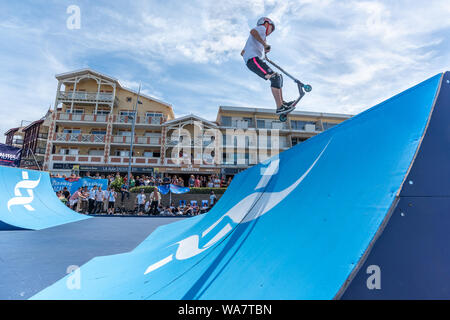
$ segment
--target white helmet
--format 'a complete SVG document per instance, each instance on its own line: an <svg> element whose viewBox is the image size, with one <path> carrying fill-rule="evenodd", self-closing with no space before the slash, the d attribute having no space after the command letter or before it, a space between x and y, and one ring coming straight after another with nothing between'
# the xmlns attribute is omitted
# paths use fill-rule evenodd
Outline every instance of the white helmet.
<svg viewBox="0 0 450 320"><path fill-rule="evenodd" d="M270 18L266 17L260 17L262 18L258 19L257 25L260 26L258 25L263 25L267 22L272 25L273 29L272 31L276 30L275 29L275 25L274 23Z"/></svg>

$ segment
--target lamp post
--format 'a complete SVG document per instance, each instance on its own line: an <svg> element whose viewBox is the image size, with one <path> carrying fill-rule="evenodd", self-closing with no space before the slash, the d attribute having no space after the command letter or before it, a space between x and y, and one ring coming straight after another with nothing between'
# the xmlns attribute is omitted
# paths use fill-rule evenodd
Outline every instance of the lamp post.
<svg viewBox="0 0 450 320"><path fill-rule="evenodd" d="M132 156L133 152L133 148L135 132L135 126L137 114L137 109L139 101L140 92L141 88L141 84L140 83L137 98L133 111L132 120L133 118L132 125L131 139L129 155L128 169L127 178L128 186L128 190L130 190L131 169ZM131 116L128 116L128 120L129 118Z"/></svg>

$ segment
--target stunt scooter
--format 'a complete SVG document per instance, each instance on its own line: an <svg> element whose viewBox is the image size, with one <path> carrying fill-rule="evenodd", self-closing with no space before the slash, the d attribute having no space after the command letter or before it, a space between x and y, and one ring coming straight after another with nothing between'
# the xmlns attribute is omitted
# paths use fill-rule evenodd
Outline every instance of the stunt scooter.
<svg viewBox="0 0 450 320"><path fill-rule="evenodd" d="M312 89L311 85L307 84L304 84L299 80L295 78L275 63L268 58L265 54L264 59L272 65L294 81L297 84L299 92L299 97L291 104L291 108L288 112L281 114L280 113L279 120L284 123L287 119L287 115L294 110L296 106L301 99L305 94L305 92L310 92Z"/></svg>

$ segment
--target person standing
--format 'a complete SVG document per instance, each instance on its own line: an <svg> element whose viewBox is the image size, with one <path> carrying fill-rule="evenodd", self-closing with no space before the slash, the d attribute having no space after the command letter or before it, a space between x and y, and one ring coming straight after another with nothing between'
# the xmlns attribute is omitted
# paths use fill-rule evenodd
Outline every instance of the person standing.
<svg viewBox="0 0 450 320"><path fill-rule="evenodd" d="M88 201L89 193L87 189L87 186L84 186L81 190L81 192L79 198L79 202L80 212L83 212L81 213L86 214L88 210Z"/></svg>
<svg viewBox="0 0 450 320"><path fill-rule="evenodd" d="M138 215L142 215L145 210L145 204L146 196L143 189L141 189L141 192L137 195L136 199L137 205L137 213Z"/></svg>
<svg viewBox="0 0 450 320"><path fill-rule="evenodd" d="M102 211L103 202L104 198L104 194L102 189L100 185L96 192L95 197L96 202L95 203L95 208L94 213L101 213Z"/></svg>
<svg viewBox="0 0 450 320"><path fill-rule="evenodd" d="M215 202L216 204L217 199L216 194L215 196L214 191L211 191L210 198L210 207L214 206Z"/></svg>
<svg viewBox="0 0 450 320"><path fill-rule="evenodd" d="M75 211L77 211L77 206L79 199L78 199L80 195L81 190L81 186L79 189L74 192L72 196L70 196L69 201L70 208Z"/></svg>
<svg viewBox="0 0 450 320"><path fill-rule="evenodd" d="M161 195L156 187L153 190L153 191L150 196L150 204L151 202L150 209L150 213L156 215L158 212L158 207L160 204L161 199Z"/></svg>
<svg viewBox="0 0 450 320"><path fill-rule="evenodd" d="M89 206L88 210L89 214L93 214L95 209L95 198L97 190L97 186L95 185L94 185L89 192L88 203L89 201Z"/></svg>
<svg viewBox="0 0 450 320"><path fill-rule="evenodd" d="M114 214L115 205L116 197L117 199L117 194L113 188L110 188L108 196L108 214Z"/></svg>

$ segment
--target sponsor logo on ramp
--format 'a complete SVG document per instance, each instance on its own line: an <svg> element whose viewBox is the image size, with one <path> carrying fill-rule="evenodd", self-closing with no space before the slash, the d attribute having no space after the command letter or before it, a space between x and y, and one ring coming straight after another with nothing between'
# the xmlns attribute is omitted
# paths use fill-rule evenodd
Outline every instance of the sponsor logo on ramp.
<svg viewBox="0 0 450 320"><path fill-rule="evenodd" d="M236 225L254 220L258 218L266 213L285 199L308 175L315 166L327 148L331 141L330 140L304 174L288 187L279 192L254 192L243 199L234 206L208 228L199 235L195 234L175 243L178 247L175 255L175 259L180 260L185 260L193 257L203 252L211 247L225 237ZM267 186L273 176L275 176L278 172L280 161L279 157L276 157L269 162L267 167L262 170L262 175L258 183L255 188L255 191L263 188ZM143 274L148 274L160 268L174 259L174 254L171 255L149 266ZM210 240L200 248L200 240L203 239L222 222L223 228Z"/></svg>
<svg viewBox="0 0 450 320"><path fill-rule="evenodd" d="M23 180L18 182L15 186L14 193L15 197L10 199L7 204L8 209L11 213L11 207L13 206L22 205L26 210L31 211L35 210L31 205L34 199L34 194L33 189L39 185L41 177L39 174L39 180L30 180L27 171L22 171L22 176ZM26 195L22 194L21 189L23 189L26 191Z"/></svg>

